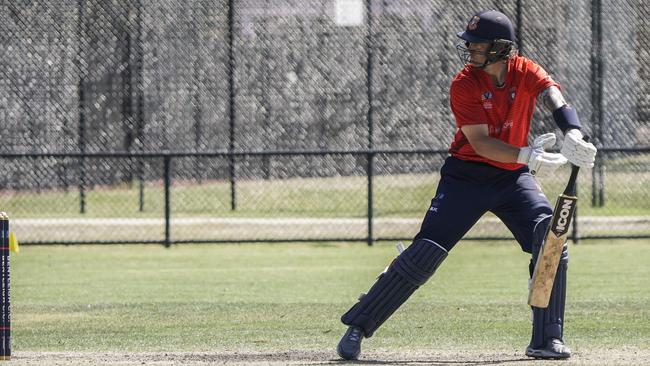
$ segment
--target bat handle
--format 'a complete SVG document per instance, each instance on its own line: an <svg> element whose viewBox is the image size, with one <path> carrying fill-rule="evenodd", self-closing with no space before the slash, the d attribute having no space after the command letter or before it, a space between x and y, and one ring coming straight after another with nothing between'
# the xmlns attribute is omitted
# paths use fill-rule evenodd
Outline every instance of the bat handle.
<svg viewBox="0 0 650 366"><path fill-rule="evenodd" d="M565 196L566 195L575 196L576 192L576 182L580 167L572 164L572 168L570 177L567 185L564 191ZM583 138L584 141L589 142L591 136L585 135Z"/></svg>

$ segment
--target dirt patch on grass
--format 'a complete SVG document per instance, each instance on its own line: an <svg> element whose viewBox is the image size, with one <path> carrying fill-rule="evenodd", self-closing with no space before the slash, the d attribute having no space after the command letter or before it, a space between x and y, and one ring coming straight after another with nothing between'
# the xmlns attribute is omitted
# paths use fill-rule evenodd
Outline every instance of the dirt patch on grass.
<svg viewBox="0 0 650 366"><path fill-rule="evenodd" d="M247 352L233 351L211 352L145 352L141 353L97 352L15 352L11 365L190 365L232 364L237 365L334 365L349 364L372 365L515 365L519 366L532 365L538 366L545 365L650 365L650 350L628 349L608 349L604 350L575 352L571 359L563 361L548 361L532 360L526 357L520 352L511 352L443 351L439 352L425 351L365 351L359 361L347 362L340 360L333 350L296 350L269 352Z"/></svg>

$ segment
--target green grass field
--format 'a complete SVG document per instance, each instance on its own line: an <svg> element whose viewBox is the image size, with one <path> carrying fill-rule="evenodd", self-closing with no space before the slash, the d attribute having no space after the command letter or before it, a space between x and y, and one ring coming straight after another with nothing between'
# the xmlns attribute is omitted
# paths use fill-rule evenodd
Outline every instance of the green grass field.
<svg viewBox="0 0 650 366"><path fill-rule="evenodd" d="M47 246L25 247L12 257L12 297L14 348L14 364L199 364L203 362L253 364L339 364L334 348L344 328L337 320L396 254L394 246L382 243L370 248L362 244L180 245L167 249L157 246ZM530 309L526 306L528 257L513 243L485 243L461 242L429 283L417 292L372 338L364 341L364 362L375 364L524 364L523 351L530 337ZM600 242L572 245L565 338L574 350L574 357L564 364L642 364L650 359L650 293L647 286L650 275L650 241Z"/></svg>

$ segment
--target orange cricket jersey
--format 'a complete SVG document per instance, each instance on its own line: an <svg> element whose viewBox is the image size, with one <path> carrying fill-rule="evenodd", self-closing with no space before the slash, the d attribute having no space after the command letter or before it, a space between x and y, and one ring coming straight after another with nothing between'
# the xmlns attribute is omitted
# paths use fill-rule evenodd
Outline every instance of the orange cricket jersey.
<svg viewBox="0 0 650 366"><path fill-rule="evenodd" d="M459 127L467 125L487 124L490 137L496 138L514 146L521 147L527 146L527 139L530 129L530 125L535 106L537 96L543 90L551 86L559 86L546 72L543 68L527 58L516 56L509 60L507 73L503 87L496 88L490 76L482 70L471 65L467 65L453 79L450 90L450 104L458 128L449 150L452 155L460 159L483 162L508 170L514 170L522 167L522 164L512 163L503 163L488 159L477 154Z"/></svg>

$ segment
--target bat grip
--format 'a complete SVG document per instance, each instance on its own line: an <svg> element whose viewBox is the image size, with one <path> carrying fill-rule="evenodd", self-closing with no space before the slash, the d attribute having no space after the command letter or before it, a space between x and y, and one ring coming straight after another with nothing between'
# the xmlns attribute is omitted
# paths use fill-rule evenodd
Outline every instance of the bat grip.
<svg viewBox="0 0 650 366"><path fill-rule="evenodd" d="M576 192L576 182L580 167L572 164L572 168L570 177L567 185L564 191L564 194L570 196L575 196ZM589 142L591 136L585 135L583 138L584 141Z"/></svg>

